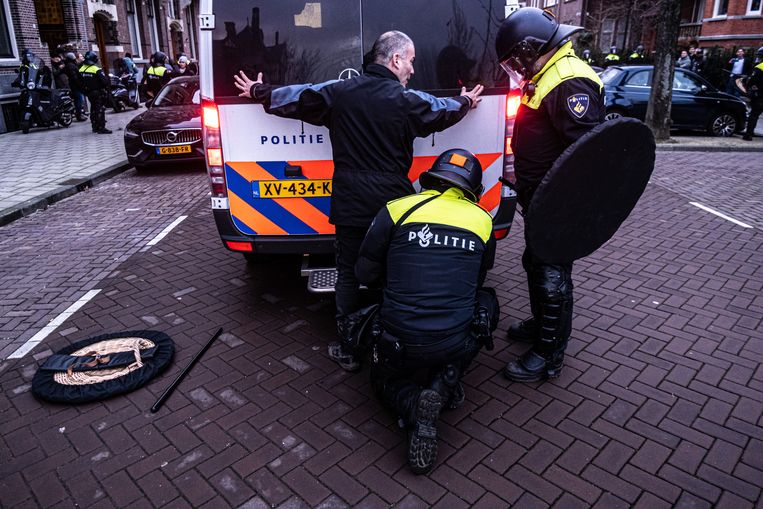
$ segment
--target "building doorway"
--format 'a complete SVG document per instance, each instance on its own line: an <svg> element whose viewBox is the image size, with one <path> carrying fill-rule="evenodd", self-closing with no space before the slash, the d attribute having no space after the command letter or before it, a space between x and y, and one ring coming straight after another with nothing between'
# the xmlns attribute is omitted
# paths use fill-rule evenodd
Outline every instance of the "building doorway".
<svg viewBox="0 0 763 509"><path fill-rule="evenodd" d="M179 22L173 21L170 25L170 36L172 56L176 60L184 51L183 32L182 27Z"/></svg>
<svg viewBox="0 0 763 509"><path fill-rule="evenodd" d="M93 24L95 27L95 42L98 46L98 58L104 73L109 74L109 60L106 54L106 38L108 33L109 19L105 16L97 12L93 16Z"/></svg>

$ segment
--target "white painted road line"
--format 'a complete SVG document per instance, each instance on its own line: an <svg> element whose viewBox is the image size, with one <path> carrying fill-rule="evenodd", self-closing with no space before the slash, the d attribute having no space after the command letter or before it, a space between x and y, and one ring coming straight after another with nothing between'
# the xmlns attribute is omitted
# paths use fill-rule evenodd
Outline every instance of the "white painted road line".
<svg viewBox="0 0 763 509"><path fill-rule="evenodd" d="M147 243L147 246L152 246L156 244L168 234L173 229L185 219L188 217L184 215L179 217L170 224L155 237Z"/></svg>
<svg viewBox="0 0 763 509"><path fill-rule="evenodd" d="M734 223L745 228L752 228L754 227L745 223L735 219L715 210L696 202L690 202L690 204L724 219Z"/></svg>
<svg viewBox="0 0 763 509"><path fill-rule="evenodd" d="M102 290L95 289L89 291L82 297L70 306L59 315L52 320L47 325L28 340L8 357L10 359L21 358L29 352L40 343L51 333Z"/></svg>

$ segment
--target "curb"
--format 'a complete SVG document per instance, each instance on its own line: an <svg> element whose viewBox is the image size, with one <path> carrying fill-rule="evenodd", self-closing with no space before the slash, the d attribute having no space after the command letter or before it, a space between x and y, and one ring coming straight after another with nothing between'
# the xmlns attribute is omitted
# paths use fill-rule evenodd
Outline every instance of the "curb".
<svg viewBox="0 0 763 509"><path fill-rule="evenodd" d="M125 159L124 159L105 168L87 177L83 177L70 184L61 187L57 190L51 191L2 210L0 210L0 226L6 225L23 217L28 216L39 210L48 208L51 205L66 198L85 190L91 188L100 183L124 172L133 166Z"/></svg>
<svg viewBox="0 0 763 509"><path fill-rule="evenodd" d="M656 149L658 151L679 152L683 151L690 152L763 152L763 145L755 146L743 146L739 147L721 146L697 146L674 144L657 144Z"/></svg>

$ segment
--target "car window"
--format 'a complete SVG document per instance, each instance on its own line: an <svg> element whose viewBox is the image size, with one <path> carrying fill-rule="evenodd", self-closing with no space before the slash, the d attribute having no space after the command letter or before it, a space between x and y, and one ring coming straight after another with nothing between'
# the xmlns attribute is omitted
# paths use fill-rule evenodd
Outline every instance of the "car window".
<svg viewBox="0 0 763 509"><path fill-rule="evenodd" d="M673 89L683 91L695 92L701 89L701 83L692 76L680 71L676 71L674 76L673 85Z"/></svg>
<svg viewBox="0 0 763 509"><path fill-rule="evenodd" d="M161 89L152 106L172 106L196 104L200 104L200 98L199 83L196 79L170 83Z"/></svg>
<svg viewBox="0 0 763 509"><path fill-rule="evenodd" d="M642 70L644 71L639 71L632 74L627 78L625 85L634 86L648 87L650 83L650 76L651 72L647 70Z"/></svg>
<svg viewBox="0 0 763 509"><path fill-rule="evenodd" d="M316 83L339 78L342 72L352 68L356 74L361 68L362 56L360 36L360 2L356 0L333 0L326 2L295 0L262 0L258 1L220 0L214 3L216 22L213 37L214 88L216 97L239 95L233 83L233 75L243 70L250 78L255 79L259 71L263 73L265 82L277 85L301 83Z"/></svg>
<svg viewBox="0 0 763 509"><path fill-rule="evenodd" d="M623 72L621 69L613 68L607 68L602 71L599 75L600 78L605 85L613 83L620 79L620 77Z"/></svg>
<svg viewBox="0 0 763 509"><path fill-rule="evenodd" d="M363 51L368 52L379 35L390 30L400 30L412 38L415 48L414 74L407 85L413 89L427 90L470 88L479 83L487 87L504 87L509 85L508 78L498 65L495 53L495 37L505 15L504 2L477 0L429 0L425 2L412 2L408 0L362 0Z"/></svg>

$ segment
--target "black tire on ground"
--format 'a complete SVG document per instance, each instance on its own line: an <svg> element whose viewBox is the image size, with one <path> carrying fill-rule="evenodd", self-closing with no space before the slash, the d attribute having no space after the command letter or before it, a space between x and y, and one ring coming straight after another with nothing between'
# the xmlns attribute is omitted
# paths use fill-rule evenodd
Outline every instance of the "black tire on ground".
<svg viewBox="0 0 763 509"><path fill-rule="evenodd" d="M709 123L707 129L708 133L714 136L721 137L727 137L732 136L737 129L737 120L732 113L725 112L719 112L714 114Z"/></svg>

